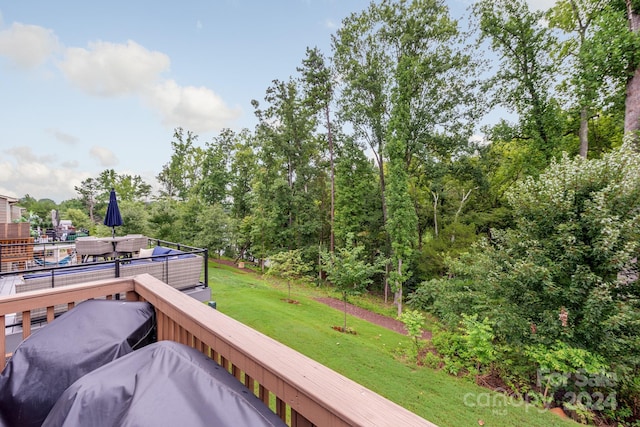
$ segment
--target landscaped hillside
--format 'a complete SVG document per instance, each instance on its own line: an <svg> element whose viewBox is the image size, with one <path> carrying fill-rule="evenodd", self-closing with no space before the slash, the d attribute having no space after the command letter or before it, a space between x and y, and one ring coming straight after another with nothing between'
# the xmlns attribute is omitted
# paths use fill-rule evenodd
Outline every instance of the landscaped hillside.
<svg viewBox="0 0 640 427"><path fill-rule="evenodd" d="M405 357L413 345L408 337L352 317L348 321L358 334L343 334L332 329L332 325L342 323L342 313L314 300L314 296L327 296L327 290L294 284L293 295L299 304L287 303L288 294L286 283L266 279L258 275L211 263L209 271L213 298L217 304L218 310L264 333L368 387L440 426L477 425L481 421L490 426L567 426L573 423L560 420L556 415L473 384L473 380L453 377L444 372L417 366Z"/></svg>

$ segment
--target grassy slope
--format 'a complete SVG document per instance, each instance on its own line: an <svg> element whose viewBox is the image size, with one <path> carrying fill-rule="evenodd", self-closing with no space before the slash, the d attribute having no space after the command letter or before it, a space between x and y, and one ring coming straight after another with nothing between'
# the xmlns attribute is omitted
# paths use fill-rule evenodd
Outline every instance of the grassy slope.
<svg viewBox="0 0 640 427"><path fill-rule="evenodd" d="M478 420L483 420L486 426L559 426L576 425L536 408L520 404L505 406L503 397L475 385L471 381L450 376L443 372L412 366L398 360L398 355L413 344L407 337L350 316L347 324L357 331L357 335L343 334L332 330L331 325L342 325L343 313L312 300L313 295L323 295L322 290L293 286L292 295L300 304L290 304L282 301L287 295L287 286L276 286L255 275L212 264L209 270L209 278L213 298L217 303L218 310L254 328L369 388L440 426L465 426L478 425Z"/></svg>

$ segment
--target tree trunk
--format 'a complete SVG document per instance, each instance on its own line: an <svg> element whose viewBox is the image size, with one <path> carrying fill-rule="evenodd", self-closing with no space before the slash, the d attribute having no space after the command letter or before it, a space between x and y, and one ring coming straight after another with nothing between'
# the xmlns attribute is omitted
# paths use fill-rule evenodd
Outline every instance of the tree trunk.
<svg viewBox="0 0 640 427"><path fill-rule="evenodd" d="M625 112L625 122L624 129L625 133L632 132L640 130L640 68L637 68L632 76L627 82L626 89ZM632 0L626 0L627 12L630 31L637 32L640 30L640 15L633 9Z"/></svg>
<svg viewBox="0 0 640 427"><path fill-rule="evenodd" d="M330 224L330 253L334 254L334 247L335 241L334 228L335 206L335 171L334 162L333 141L331 129L330 114L328 104L325 109L326 118L327 134L329 148L330 162L330 172L331 189Z"/></svg>
<svg viewBox="0 0 640 427"><path fill-rule="evenodd" d="M397 283L397 287L395 295L395 300L397 307L397 315L399 318L402 314L403 296L403 288L401 280ZM399 278L402 274L402 260L401 257L398 261L398 271L397 271Z"/></svg>
<svg viewBox="0 0 640 427"><path fill-rule="evenodd" d="M389 285L389 265L388 261L385 265L384 287L384 300L385 304L388 303Z"/></svg>
<svg viewBox="0 0 640 427"><path fill-rule="evenodd" d="M347 322L347 297L346 293L343 293L344 311L344 319L343 332L346 332Z"/></svg>
<svg viewBox="0 0 640 427"><path fill-rule="evenodd" d="M583 107L580 113L580 126L579 130L580 150L580 155L583 159L587 159L588 151L588 112L586 107Z"/></svg>
<svg viewBox="0 0 640 427"><path fill-rule="evenodd" d="M437 213L437 205L439 197L440 196L436 193L432 191L432 193L434 201L433 205L434 211L434 234L437 239L438 236L438 232Z"/></svg>

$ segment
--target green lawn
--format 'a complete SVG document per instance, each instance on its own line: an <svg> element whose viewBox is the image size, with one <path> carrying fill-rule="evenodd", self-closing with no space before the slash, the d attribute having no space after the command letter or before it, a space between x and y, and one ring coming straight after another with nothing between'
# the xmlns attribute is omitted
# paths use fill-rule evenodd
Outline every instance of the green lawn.
<svg viewBox="0 0 640 427"><path fill-rule="evenodd" d="M479 420L483 420L485 426L558 426L576 425L552 414L477 386L470 380L453 377L443 372L415 366L401 357L413 344L407 337L350 316L346 323L357 331L357 335L343 334L332 329L331 325L342 325L343 313L312 300L314 296L327 296L327 290L313 287L292 285L292 299L298 300L299 304L286 303L287 286L258 276L210 262L209 283L212 289L212 299L216 301L218 310L291 347L433 422L441 426L477 426Z"/></svg>

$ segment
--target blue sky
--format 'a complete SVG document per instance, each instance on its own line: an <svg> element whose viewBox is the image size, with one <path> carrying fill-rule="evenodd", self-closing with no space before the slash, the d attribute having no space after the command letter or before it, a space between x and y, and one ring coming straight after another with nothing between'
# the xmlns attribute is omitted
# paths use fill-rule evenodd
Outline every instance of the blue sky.
<svg viewBox="0 0 640 427"><path fill-rule="evenodd" d="M202 0L143 2L114 0L106 2L23 0L0 2L0 124L0 194L16 197L50 198L58 202L78 196L72 188L88 177L94 177L107 168L122 174L141 175L145 181L155 187L155 177L171 156L171 142L174 128L182 127L199 135L201 145L224 128L239 130L245 127L252 129L256 123L250 100L262 100L273 79L285 80L294 75L304 56L306 47L317 47L330 56L330 36L338 29L342 18L368 7L370 0ZM463 16L471 0L447 0L453 17ZM532 1L534 6L546 7L551 0Z"/></svg>

